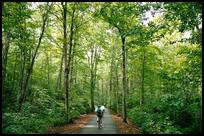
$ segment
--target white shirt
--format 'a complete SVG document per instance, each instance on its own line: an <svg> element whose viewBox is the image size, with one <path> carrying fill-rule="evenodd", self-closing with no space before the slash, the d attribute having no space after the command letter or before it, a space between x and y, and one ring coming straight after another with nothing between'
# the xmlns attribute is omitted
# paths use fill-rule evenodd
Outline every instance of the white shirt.
<svg viewBox="0 0 204 136"><path fill-rule="evenodd" d="M102 106L100 106L100 108L102 111L106 109L105 108L102 104ZM98 107L96 107L95 110L96 113L98 108Z"/></svg>
<svg viewBox="0 0 204 136"><path fill-rule="evenodd" d="M102 111L106 109L105 108L102 104L101 109Z"/></svg>

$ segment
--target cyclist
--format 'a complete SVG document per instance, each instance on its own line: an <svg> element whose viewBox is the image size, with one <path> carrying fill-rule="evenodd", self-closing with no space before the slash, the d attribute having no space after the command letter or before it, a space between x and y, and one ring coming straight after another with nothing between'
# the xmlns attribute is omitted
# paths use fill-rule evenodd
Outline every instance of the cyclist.
<svg viewBox="0 0 204 136"><path fill-rule="evenodd" d="M100 129L102 126L102 121L103 113L104 109L99 105L95 110L95 111L97 114L97 121Z"/></svg>

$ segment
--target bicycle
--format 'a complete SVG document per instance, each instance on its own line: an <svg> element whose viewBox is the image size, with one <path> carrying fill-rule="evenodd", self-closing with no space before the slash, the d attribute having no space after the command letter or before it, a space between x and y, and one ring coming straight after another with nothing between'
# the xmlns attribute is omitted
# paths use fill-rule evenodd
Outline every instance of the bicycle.
<svg viewBox="0 0 204 136"><path fill-rule="evenodd" d="M102 117L99 117L98 120L98 127L99 129L102 128Z"/></svg>

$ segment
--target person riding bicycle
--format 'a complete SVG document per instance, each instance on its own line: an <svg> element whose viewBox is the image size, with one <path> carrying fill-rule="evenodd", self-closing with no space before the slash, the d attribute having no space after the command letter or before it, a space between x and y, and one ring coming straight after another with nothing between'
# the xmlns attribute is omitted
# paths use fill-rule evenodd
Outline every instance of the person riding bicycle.
<svg viewBox="0 0 204 136"><path fill-rule="evenodd" d="M99 119L102 119L103 115L103 111L106 109L102 109L104 108L99 105L95 110L95 111L97 114L97 123Z"/></svg>

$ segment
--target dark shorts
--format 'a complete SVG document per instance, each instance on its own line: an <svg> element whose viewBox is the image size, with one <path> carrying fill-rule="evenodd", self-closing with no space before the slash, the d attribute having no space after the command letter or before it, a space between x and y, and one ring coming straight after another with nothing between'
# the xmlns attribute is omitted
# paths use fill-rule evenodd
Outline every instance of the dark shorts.
<svg viewBox="0 0 204 136"><path fill-rule="evenodd" d="M98 117L100 118L104 117L103 116L102 112L101 114L97 114Z"/></svg>

